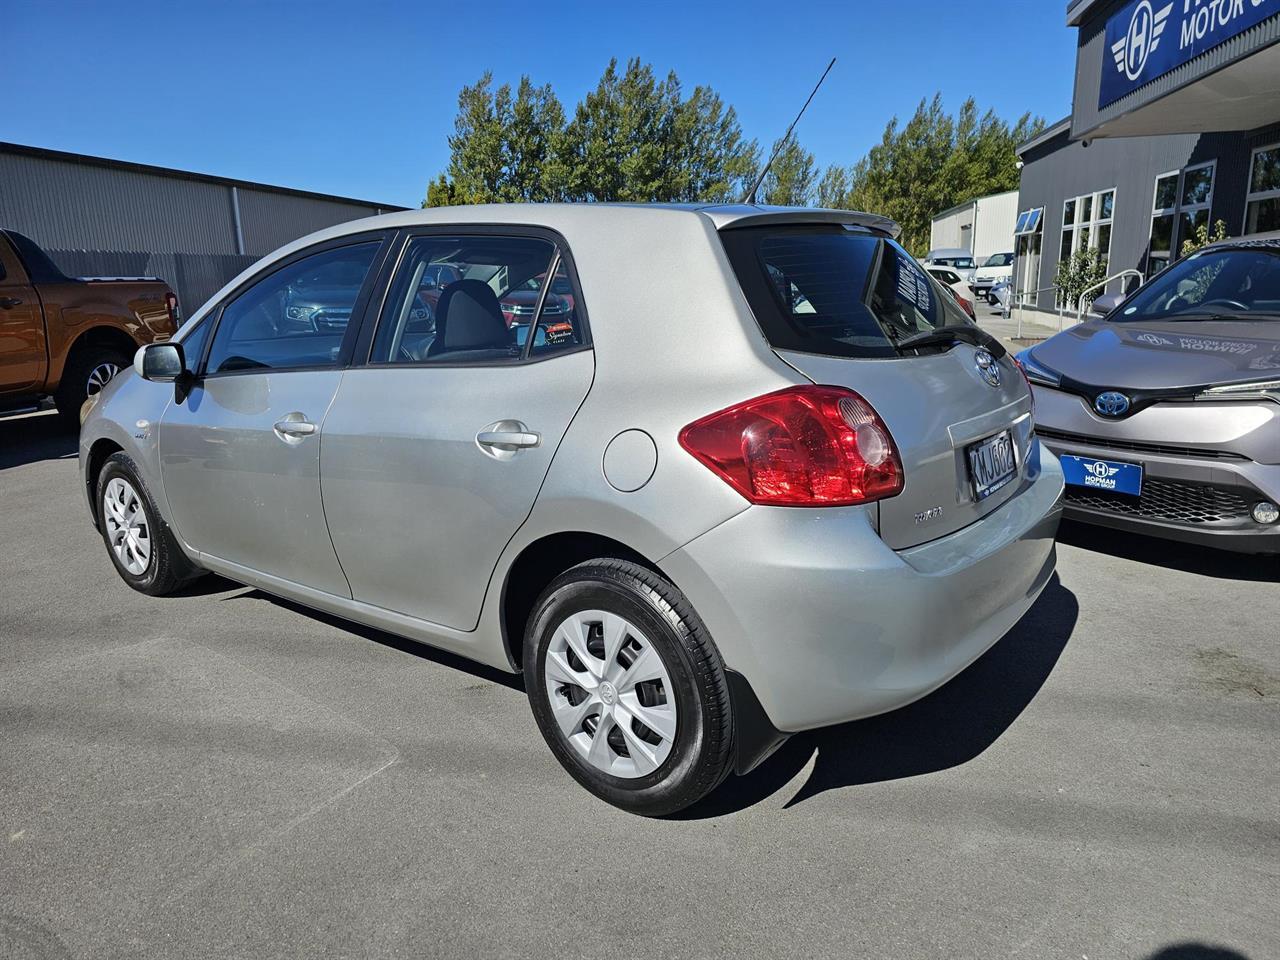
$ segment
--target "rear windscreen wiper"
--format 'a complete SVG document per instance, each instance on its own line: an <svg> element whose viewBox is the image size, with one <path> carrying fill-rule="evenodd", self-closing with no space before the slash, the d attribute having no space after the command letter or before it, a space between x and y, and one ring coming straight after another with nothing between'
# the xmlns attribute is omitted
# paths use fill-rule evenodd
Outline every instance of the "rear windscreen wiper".
<svg viewBox="0 0 1280 960"><path fill-rule="evenodd" d="M984 348L997 360L1004 356L1007 351L999 340L979 327L967 324L956 324L943 326L896 341L896 346L900 351L953 343L960 341Z"/></svg>

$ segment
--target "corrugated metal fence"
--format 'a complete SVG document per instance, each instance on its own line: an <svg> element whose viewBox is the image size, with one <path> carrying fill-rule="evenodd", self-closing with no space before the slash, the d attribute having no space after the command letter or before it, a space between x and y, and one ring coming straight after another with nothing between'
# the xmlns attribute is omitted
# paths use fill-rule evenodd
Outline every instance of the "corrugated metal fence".
<svg viewBox="0 0 1280 960"><path fill-rule="evenodd" d="M231 254L156 254L132 251L46 250L57 266L70 276L118 277L139 276L158 277L166 281L179 296L183 317L189 316L220 288L258 258Z"/></svg>

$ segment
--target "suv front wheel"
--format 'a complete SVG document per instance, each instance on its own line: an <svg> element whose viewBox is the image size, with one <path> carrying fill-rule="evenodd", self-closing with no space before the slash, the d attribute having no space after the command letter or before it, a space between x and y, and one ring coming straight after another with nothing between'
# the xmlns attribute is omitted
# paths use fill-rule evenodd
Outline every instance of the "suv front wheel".
<svg viewBox="0 0 1280 960"><path fill-rule="evenodd" d="M542 594L529 621L524 650L526 686L536 720L550 748L567 771L593 794L622 809L649 816L668 814L689 806L714 789L729 772L734 729L722 661L705 628L677 587L649 569L627 561L602 559L580 564L557 577Z"/></svg>

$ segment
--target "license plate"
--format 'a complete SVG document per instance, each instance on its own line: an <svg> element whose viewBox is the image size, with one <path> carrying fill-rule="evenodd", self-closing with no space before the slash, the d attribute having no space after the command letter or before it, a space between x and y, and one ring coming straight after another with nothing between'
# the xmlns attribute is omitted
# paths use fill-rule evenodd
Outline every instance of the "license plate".
<svg viewBox="0 0 1280 960"><path fill-rule="evenodd" d="M971 445L966 450L970 476L977 499L983 499L999 490L1016 476L1017 468L1016 457L1010 431L1005 431Z"/></svg>
<svg viewBox="0 0 1280 960"><path fill-rule="evenodd" d="M1073 455L1062 455L1060 459L1066 483L1070 485L1137 496L1141 494L1143 471L1142 465Z"/></svg>

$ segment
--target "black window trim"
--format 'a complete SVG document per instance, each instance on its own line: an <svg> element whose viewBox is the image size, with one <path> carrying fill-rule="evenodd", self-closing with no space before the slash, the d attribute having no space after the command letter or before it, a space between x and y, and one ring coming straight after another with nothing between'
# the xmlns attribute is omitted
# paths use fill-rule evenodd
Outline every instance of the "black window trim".
<svg viewBox="0 0 1280 960"><path fill-rule="evenodd" d="M395 230L380 230L349 234L311 245L275 261L240 284L218 302L209 312L208 316L215 316L215 324L206 338L196 376L197 380L220 379L228 377L341 370L350 367L353 353L365 324L368 308L378 287L389 254L394 245ZM267 367L208 372L206 365L226 308L247 291L274 274L302 260L334 249L365 244L376 241L381 245L375 253L351 313L336 362L276 368Z"/></svg>
<svg viewBox="0 0 1280 960"><path fill-rule="evenodd" d="M372 299L366 308L350 365L354 368L399 369L508 367L542 362L593 349L589 318L571 249L560 232L541 225L494 223L459 223L403 227L391 244L393 253L385 258L379 279L376 304ZM542 239L553 245L552 265L563 264L573 292L575 318L581 326L583 342L575 346L534 355L524 348L519 356L486 360L442 360L373 362L371 358L377 328L394 280L400 269L411 242L416 239L431 236L489 236ZM527 347L541 315L545 292L552 285L549 279L540 298L537 312L532 319Z"/></svg>

